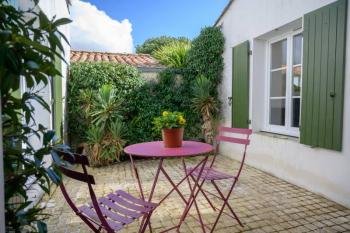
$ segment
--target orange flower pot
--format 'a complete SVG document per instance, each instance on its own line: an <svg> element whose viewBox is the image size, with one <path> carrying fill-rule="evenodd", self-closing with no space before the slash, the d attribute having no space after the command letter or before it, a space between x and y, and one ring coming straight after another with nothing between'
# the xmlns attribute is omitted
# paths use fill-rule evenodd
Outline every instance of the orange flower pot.
<svg viewBox="0 0 350 233"><path fill-rule="evenodd" d="M173 128L169 129L162 129L162 135L164 146L164 147L168 148L172 148L181 147L182 145L184 128Z"/></svg>

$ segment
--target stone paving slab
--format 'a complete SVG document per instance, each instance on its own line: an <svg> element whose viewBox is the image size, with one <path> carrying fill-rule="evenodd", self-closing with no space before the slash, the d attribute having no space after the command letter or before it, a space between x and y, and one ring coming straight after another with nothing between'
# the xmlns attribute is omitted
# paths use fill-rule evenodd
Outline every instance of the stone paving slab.
<svg viewBox="0 0 350 233"><path fill-rule="evenodd" d="M229 217L224 215L219 222L215 232L253 232L257 233L270 232L325 232L350 232L350 210L334 202L254 168L245 166L235 190L229 202L245 226L241 228L236 221ZM94 187L97 196L104 196L116 190L121 189L137 196L138 190L130 168L130 162L126 161L121 163L101 168L90 168L89 172L95 177L96 183ZM48 206L46 211L52 216L47 220L49 233L80 233L91 232L87 226L75 215L66 202L59 189L56 189L50 198L46 196L41 204ZM178 223L184 207L183 203L177 194L173 193L154 213L151 220L154 232L158 232ZM159 161L151 159L147 160L137 160L136 162L143 185L145 193L149 194L156 169ZM73 200L78 206L90 202L88 190L86 184L74 181L66 178L64 182ZM178 181L184 176L180 159L170 159L165 162L165 167L171 177ZM237 161L219 155L215 168L233 174L239 165ZM205 222L211 225L215 220L216 214L201 195L198 203ZM168 192L171 187L164 177L160 177L156 190L153 201L159 201ZM184 232L195 233L202 231L196 220L189 216L179 231ZM135 221L120 232L137 232L139 223ZM180 188L188 198L189 192L186 181ZM226 181L220 181L219 184L224 190L228 189L230 184ZM189 165L195 165L200 158L192 158L186 160ZM221 207L221 202L213 197L212 200L216 205ZM206 184L205 189L215 192L210 184ZM195 210L191 210L191 214L195 214Z"/></svg>

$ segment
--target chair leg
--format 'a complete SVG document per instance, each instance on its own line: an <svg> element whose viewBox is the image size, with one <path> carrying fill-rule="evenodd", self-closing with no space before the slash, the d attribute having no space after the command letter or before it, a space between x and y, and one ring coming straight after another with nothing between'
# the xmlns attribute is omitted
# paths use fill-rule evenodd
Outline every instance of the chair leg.
<svg viewBox="0 0 350 233"><path fill-rule="evenodd" d="M212 181L212 183L218 192L224 202L224 203L221 208L219 213L213 226L211 232L213 232L214 231L217 224L223 212L226 205L230 206L227 200L228 200L230 196L237 181L238 180L235 180L228 193L226 197L225 199L225 197L218 187L214 181ZM230 208L231 211L237 221L242 228L243 226L243 225L236 214L234 212L232 208Z"/></svg>
<svg viewBox="0 0 350 233"><path fill-rule="evenodd" d="M223 200L224 202L227 206L234 217L240 225L242 227L244 227L240 220L239 219L237 215L234 211L230 204L228 203L228 199L225 199L224 195L223 194L218 187L214 181L212 182L217 191Z"/></svg>
<svg viewBox="0 0 350 233"><path fill-rule="evenodd" d="M180 219L179 224L177 227L177 231L179 231L180 228L188 213L192 206L194 202L194 201L198 195L199 194L199 190L195 190L196 185L200 182L200 178L204 169L206 163L208 159L208 155L203 161L203 164L201 168L198 176L194 186L194 189L192 190L191 191L190 197L188 201L184 211ZM200 188L204 183L204 179L199 186Z"/></svg>
<svg viewBox="0 0 350 233"><path fill-rule="evenodd" d="M154 232L153 231L151 224L151 222L149 220L149 225L148 223L150 233Z"/></svg>
<svg viewBox="0 0 350 233"><path fill-rule="evenodd" d="M216 211L216 209L214 205L212 203L207 195L203 190L201 187L200 189L197 183L197 185L200 191L207 201L213 210ZM191 175L191 178L195 181L194 177Z"/></svg>
<svg viewBox="0 0 350 233"><path fill-rule="evenodd" d="M79 214L76 214L92 229L95 233L99 233L101 231L101 227L98 229L86 218L83 216Z"/></svg>
<svg viewBox="0 0 350 233"><path fill-rule="evenodd" d="M152 232L151 223L150 225L150 220L152 213L151 211L147 216L145 221L144 221L142 226L142 222L139 230L139 233L144 233L148 225L150 228L150 232Z"/></svg>

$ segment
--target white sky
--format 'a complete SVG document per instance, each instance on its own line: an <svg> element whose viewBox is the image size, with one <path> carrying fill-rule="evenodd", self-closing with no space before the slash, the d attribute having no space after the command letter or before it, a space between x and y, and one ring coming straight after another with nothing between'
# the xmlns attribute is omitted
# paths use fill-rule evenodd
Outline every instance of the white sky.
<svg viewBox="0 0 350 233"><path fill-rule="evenodd" d="M105 12L100 10L93 4L79 0L73 0L70 9L72 22L70 25L70 33L72 49L77 50L97 51L106 52L110 52L131 53L133 48L133 39L131 34L132 30L132 25L128 19L125 19L120 22L109 17Z"/></svg>

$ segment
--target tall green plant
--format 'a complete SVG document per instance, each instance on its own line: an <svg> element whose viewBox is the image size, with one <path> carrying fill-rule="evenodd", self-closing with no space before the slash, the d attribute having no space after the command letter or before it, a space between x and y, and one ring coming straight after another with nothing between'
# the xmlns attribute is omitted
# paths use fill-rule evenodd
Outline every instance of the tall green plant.
<svg viewBox="0 0 350 233"><path fill-rule="evenodd" d="M109 85L113 87L115 97L120 100L126 99L124 97L134 90L142 86L143 82L137 69L131 66L107 62L80 62L76 63L72 63L70 67L70 79L68 83L68 97L67 101L68 111L68 132L71 145L78 145L81 143L86 141L86 129L88 128L91 121L91 116L87 113L91 111L94 104L95 104L93 99L103 85ZM101 105L104 100L101 99ZM82 107L84 111L82 113ZM102 114L101 112L97 114Z"/></svg>
<svg viewBox="0 0 350 233"><path fill-rule="evenodd" d="M222 54L224 50L224 36L219 27L204 27L201 31L199 36L194 39L192 43L192 47L188 55L188 68L197 73L197 75L203 75L209 79L212 84L211 92L217 99L217 87L221 81L222 77L222 73L224 65Z"/></svg>
<svg viewBox="0 0 350 233"><path fill-rule="evenodd" d="M121 120L122 118L120 110L122 102L116 95L116 90L110 85L103 85L100 89L97 94L91 94L90 90L84 94L84 99L89 102L83 105L90 106L85 109L88 121L87 124L88 125L86 141L87 145L86 151L92 165L97 166L105 165L116 161L120 161L124 146L126 142L124 139L125 133L125 125Z"/></svg>
<svg viewBox="0 0 350 233"><path fill-rule="evenodd" d="M111 87L113 86L107 85L103 85L92 104L88 113L92 120L91 123L101 127L101 128L105 128L111 126L114 121L121 119L120 110L121 105L123 101L117 97L116 90Z"/></svg>
<svg viewBox="0 0 350 233"><path fill-rule="evenodd" d="M211 143L213 142L214 133L213 128L213 114L217 112L218 109L217 102L213 96L211 96L210 92L212 84L211 84L210 80L205 77L206 76L200 75L196 80L192 88L193 96L192 101L192 105L194 110L201 113L202 119L202 129L206 142Z"/></svg>
<svg viewBox="0 0 350 233"><path fill-rule="evenodd" d="M50 179L56 183L60 182L60 175L53 166L45 167L43 159L45 155L49 154L54 144L55 133L36 123L33 114L35 110L33 102L37 102L41 106L49 111L49 106L35 90L37 86L45 86L48 82L48 77L55 77L60 76L60 72L55 67L55 59L62 59L63 48L60 37L67 41L65 37L59 30L59 26L69 23L70 19L55 19L49 20L46 15L35 7L24 12L16 9L3 0L0 0L0 86L1 98L3 139L4 153L6 232L21 232L25 229L32 232L46 232L46 225L43 221L47 216L42 213L43 209L33 204L28 198L27 191L31 188L27 185L30 180L33 185L38 185L45 192L49 194L51 185ZM30 142L30 137L39 137L43 144L40 148L34 148ZM23 94L19 94L20 79L24 79L27 89ZM58 157L53 154L55 161L60 162ZM60 146L61 150L67 147Z"/></svg>
<svg viewBox="0 0 350 233"><path fill-rule="evenodd" d="M188 60L188 53L191 47L191 43L189 42L184 42L176 41L172 43L164 46L163 46L157 50L153 53L153 56L157 59L163 64L169 66L169 67L180 68L186 67Z"/></svg>

